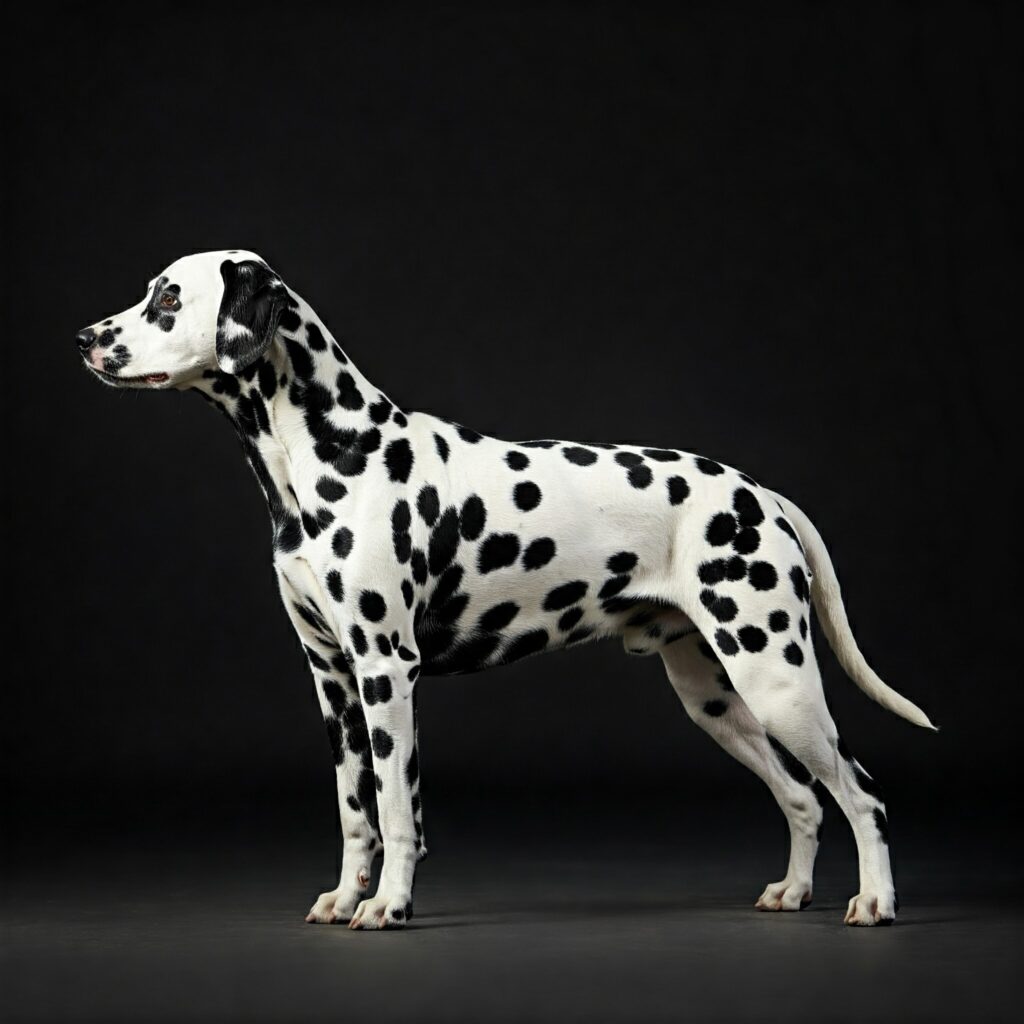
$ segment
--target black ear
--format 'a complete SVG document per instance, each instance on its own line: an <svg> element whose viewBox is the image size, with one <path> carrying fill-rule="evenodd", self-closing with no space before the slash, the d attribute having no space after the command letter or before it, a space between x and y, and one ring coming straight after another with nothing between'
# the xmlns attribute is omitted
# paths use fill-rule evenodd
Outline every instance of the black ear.
<svg viewBox="0 0 1024 1024"><path fill-rule="evenodd" d="M238 373L259 358L269 347L284 312L293 301L279 276L265 264L251 260L236 262L227 259L220 266L224 290L217 318L216 341L216 358L221 369L228 373Z"/></svg>

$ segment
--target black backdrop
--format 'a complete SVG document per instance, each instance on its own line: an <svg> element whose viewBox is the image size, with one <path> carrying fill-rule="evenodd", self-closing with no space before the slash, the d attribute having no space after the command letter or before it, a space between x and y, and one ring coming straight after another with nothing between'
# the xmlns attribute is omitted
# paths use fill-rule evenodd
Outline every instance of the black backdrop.
<svg viewBox="0 0 1024 1024"><path fill-rule="evenodd" d="M330 814L331 764L308 674L272 585L268 517L228 426L193 395L115 393L92 382L77 363L74 330L138 300L146 279L179 255L210 248L255 248L316 308L372 381L406 407L430 409L499 436L639 441L690 448L738 466L804 505L831 545L857 635L875 668L944 726L938 737L914 730L864 699L822 650L827 689L848 743L888 789L895 824L915 806L933 819L937 837L969 822L965 796L995 797L1015 760L1021 701L1016 669L1016 478L1008 428L1018 388L1011 343L1019 343L1020 213L1014 27L1002 7L697 7L674 15L604 10L330 12L248 5L233 12L144 5L107 22L91 7L48 16L7 39L15 102L7 133L6 418L8 644L2 750L24 830L74 810L119 824L169 805L308 801ZM460 793L525 795L551 807L578 793L768 794L686 722L656 660L627 659L617 644L540 658L478 676L422 682L420 698L428 832L432 803Z"/></svg>

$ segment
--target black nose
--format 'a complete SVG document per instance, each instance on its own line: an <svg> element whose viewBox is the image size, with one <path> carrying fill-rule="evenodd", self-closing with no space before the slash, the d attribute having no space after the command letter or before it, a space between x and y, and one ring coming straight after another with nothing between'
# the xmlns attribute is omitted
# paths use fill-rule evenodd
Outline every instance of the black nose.
<svg viewBox="0 0 1024 1024"><path fill-rule="evenodd" d="M90 348L96 340L97 336L94 330L90 327L81 331L76 334L76 340L79 348L84 351Z"/></svg>

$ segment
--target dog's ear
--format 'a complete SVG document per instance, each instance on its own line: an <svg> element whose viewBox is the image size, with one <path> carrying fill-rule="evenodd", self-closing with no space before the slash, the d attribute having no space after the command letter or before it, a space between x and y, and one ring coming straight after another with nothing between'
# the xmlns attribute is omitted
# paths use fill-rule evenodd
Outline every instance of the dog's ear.
<svg viewBox="0 0 1024 1024"><path fill-rule="evenodd" d="M267 350L287 308L294 302L280 277L265 264L252 260L236 261L226 260L220 266L224 289L216 324L216 360L221 369L228 373L238 373L250 365Z"/></svg>

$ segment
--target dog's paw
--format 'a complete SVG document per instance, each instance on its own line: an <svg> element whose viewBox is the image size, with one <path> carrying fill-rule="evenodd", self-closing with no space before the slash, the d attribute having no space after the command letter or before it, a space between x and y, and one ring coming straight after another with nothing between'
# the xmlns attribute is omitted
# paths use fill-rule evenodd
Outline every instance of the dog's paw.
<svg viewBox="0 0 1024 1024"><path fill-rule="evenodd" d="M351 920L357 906L365 895L365 886L369 884L369 876L364 873L359 875L358 882L363 883L363 888L340 888L321 894L309 911L305 919L307 923L331 924L345 923Z"/></svg>
<svg viewBox="0 0 1024 1024"><path fill-rule="evenodd" d="M355 930L376 930L403 928L412 915L412 903L410 897L393 899L379 894L359 903L349 923L349 928Z"/></svg>
<svg viewBox="0 0 1024 1024"><path fill-rule="evenodd" d="M785 880L769 884L755 903L755 908L764 911L797 911L810 904L812 896L812 890L810 882L802 882Z"/></svg>
<svg viewBox="0 0 1024 1024"><path fill-rule="evenodd" d="M891 891L885 894L868 892L858 894L849 901L848 909L844 918L844 924L863 927L891 925L895 921L897 907L895 892Z"/></svg>

